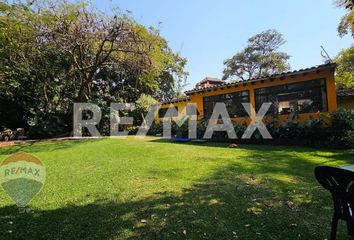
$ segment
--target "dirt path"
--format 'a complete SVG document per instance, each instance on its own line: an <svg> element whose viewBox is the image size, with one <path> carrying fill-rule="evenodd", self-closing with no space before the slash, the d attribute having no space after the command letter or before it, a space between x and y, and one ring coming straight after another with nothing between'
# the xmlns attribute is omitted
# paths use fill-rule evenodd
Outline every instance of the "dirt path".
<svg viewBox="0 0 354 240"><path fill-rule="evenodd" d="M16 142L14 141L10 141L6 142L0 142L0 149L1 147L12 146L16 144Z"/></svg>
<svg viewBox="0 0 354 240"><path fill-rule="evenodd" d="M44 139L38 140L19 140L4 142L5 141L0 141L0 148L3 147L11 146L16 145L27 143L39 142L48 141L55 141L72 140L86 140L95 139L106 138L110 138L108 137L83 137L79 138L71 137L65 137L61 138Z"/></svg>

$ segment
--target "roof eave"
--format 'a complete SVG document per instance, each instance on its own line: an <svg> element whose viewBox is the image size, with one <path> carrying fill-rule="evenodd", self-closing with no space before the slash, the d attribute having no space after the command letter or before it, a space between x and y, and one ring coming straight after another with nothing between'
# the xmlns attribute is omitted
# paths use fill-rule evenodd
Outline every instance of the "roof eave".
<svg viewBox="0 0 354 240"><path fill-rule="evenodd" d="M270 80L272 79L286 77L295 75L306 74L306 73L316 71L320 71L326 69L334 69L338 65L335 63L327 63L329 64L325 64L314 67L287 72L276 74L269 76L252 79L247 80L243 81L239 81L234 83L226 83L211 87L200 89L195 89L188 91L184 92L187 96L191 94L197 93L214 90L221 88L227 87L238 86L242 84L252 83L262 81Z"/></svg>

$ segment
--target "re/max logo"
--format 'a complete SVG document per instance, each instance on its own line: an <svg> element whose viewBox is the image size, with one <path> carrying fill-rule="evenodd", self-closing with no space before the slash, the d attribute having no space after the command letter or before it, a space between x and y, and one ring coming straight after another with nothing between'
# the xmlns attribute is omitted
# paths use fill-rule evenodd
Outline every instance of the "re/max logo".
<svg viewBox="0 0 354 240"><path fill-rule="evenodd" d="M40 177L40 169L33 168L27 167L11 167L13 168L4 169L4 175L5 177L13 175L17 175L21 174L22 175L24 174L29 175L36 176Z"/></svg>

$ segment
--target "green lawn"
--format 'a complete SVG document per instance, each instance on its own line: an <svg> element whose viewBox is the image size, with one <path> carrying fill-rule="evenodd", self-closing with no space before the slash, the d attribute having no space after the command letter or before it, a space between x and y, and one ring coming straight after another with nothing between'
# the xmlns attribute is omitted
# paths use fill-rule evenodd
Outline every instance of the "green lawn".
<svg viewBox="0 0 354 240"><path fill-rule="evenodd" d="M236 149L227 148L227 144L207 144L203 145L177 144L153 138L139 139L129 138L51 142L45 142L0 148L0 160L19 151L31 153L39 158L45 164L47 172L46 182L42 190L30 204L31 213L21 214L1 188L0 193L0 239L326 239L329 233L332 208L330 195L318 185L313 176L314 167L318 165L339 165L354 164L354 150L321 150L297 147L242 145ZM345 227L341 222L339 229L339 239L347 239Z"/></svg>

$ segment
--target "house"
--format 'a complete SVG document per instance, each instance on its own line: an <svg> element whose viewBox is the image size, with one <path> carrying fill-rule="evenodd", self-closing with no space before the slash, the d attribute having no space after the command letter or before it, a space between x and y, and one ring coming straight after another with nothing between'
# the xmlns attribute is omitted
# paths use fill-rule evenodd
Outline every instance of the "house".
<svg viewBox="0 0 354 240"><path fill-rule="evenodd" d="M226 82L222 80L217 78L207 77L205 78L196 85L196 89L203 89L216 86L222 84L223 84Z"/></svg>
<svg viewBox="0 0 354 240"><path fill-rule="evenodd" d="M161 102L159 113L155 120L158 122L163 118L168 108L174 106L180 115L175 117L186 115L186 105L192 103L196 105L198 112L198 120L211 115L216 102L224 102L230 116L235 123L244 123L250 120L247 113L243 108L242 103L251 103L257 112L264 102L271 102L272 106L268 111L269 115L278 114L280 121L285 120L293 112L297 112L299 121L304 122L310 118L318 118L321 113L334 113L337 109L337 99L334 72L335 73L336 64L330 63L309 68L272 75L259 78L251 79L245 81L227 82L214 78L206 78L197 84L195 88L185 92L186 97L165 102Z"/></svg>
<svg viewBox="0 0 354 240"><path fill-rule="evenodd" d="M345 90L341 90L337 91L337 96L338 108L353 109L354 109L354 89L347 89Z"/></svg>

